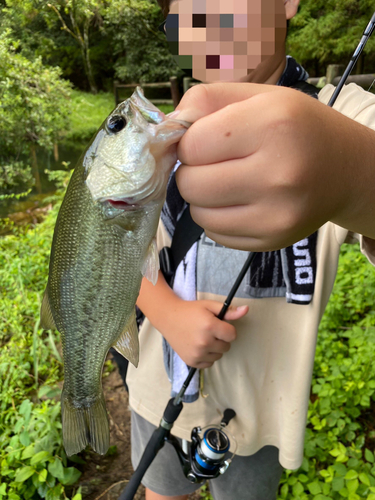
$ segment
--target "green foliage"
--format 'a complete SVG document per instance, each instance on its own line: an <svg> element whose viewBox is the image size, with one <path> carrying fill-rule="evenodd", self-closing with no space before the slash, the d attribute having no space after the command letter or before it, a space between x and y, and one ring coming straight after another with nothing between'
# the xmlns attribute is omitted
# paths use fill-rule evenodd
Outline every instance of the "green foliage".
<svg viewBox="0 0 375 500"><path fill-rule="evenodd" d="M101 92L96 95L89 93L76 90L73 90L71 95L72 97L72 112L70 116L70 124L69 129L64 139L64 143L70 143L73 141L89 141L97 131L105 119L115 107L114 94ZM166 114L170 113L174 108L168 105L160 105L159 108Z"/></svg>
<svg viewBox="0 0 375 500"><path fill-rule="evenodd" d="M106 1L96 0L50 0L47 6L55 13L61 24L61 29L73 38L78 45L81 53L84 70L92 93L97 93L97 88L91 62L91 54L90 33L92 26L97 25L102 23L102 18L101 13L105 6Z"/></svg>
<svg viewBox="0 0 375 500"><path fill-rule="evenodd" d="M80 476L79 470L69 466L62 444L60 416L61 412L60 403L54 399L61 392L56 383L62 379L62 362L56 346L59 339L57 333L47 333L39 328L39 309L48 271L47 267L53 229L58 209L57 203L43 223L25 232L14 228L14 233L0 239L0 343L1 347L0 370L0 498L12 500L42 499L55 500L66 498L65 486L74 484ZM66 184L67 172L53 174L60 179L60 191L56 196L61 200L62 189ZM74 496L74 500L82 500L78 491Z"/></svg>
<svg viewBox="0 0 375 500"><path fill-rule="evenodd" d="M302 467L297 471L286 471L282 480L279 499L298 500L341 500L345 498L356 500L363 498L375 500L375 468L374 457L368 446L373 447L372 416L375 398L375 367L373 363L373 355L375 348L375 316L373 310L373 298L375 294L375 271L356 247L343 246L335 288L320 326L312 385L312 394L308 414L308 425L305 438L305 456Z"/></svg>
<svg viewBox="0 0 375 500"><path fill-rule="evenodd" d="M69 130L66 135L66 140L71 141L75 140L80 141L84 140L89 141L101 125L104 120L115 107L114 96L112 93L99 93L95 95L85 92L74 90L72 92L72 112L70 118L70 123Z"/></svg>
<svg viewBox="0 0 375 500"><path fill-rule="evenodd" d="M43 147L51 148L54 142L60 139L68 124L70 85L59 77L61 73L57 68L50 68L44 67L40 58L32 62L16 53L17 43L13 41L5 34L0 37L0 80L1 84L0 133L7 148L15 144L20 148L23 142L30 143L35 143Z"/></svg>
<svg viewBox="0 0 375 500"><path fill-rule="evenodd" d="M213 499L211 495L208 487L206 483L205 485L202 486L199 491L200 495L200 497L204 500L213 500Z"/></svg>
<svg viewBox="0 0 375 500"><path fill-rule="evenodd" d="M114 65L116 77L122 81L131 83L140 82L146 82L169 81L170 76L183 74L176 64L169 51L165 36L157 30L158 25L164 20L160 8L155 0L112 0L108 5L104 15L104 29L112 41L112 47L117 60Z"/></svg>
<svg viewBox="0 0 375 500"><path fill-rule="evenodd" d="M59 392L57 384L62 378L61 358L57 348L59 338L57 333L46 333L39 328L39 309L47 274L47 265L53 227L58 208L58 203L43 223L25 232L15 229L13 234L0 239L0 341L1 347L0 370L0 461L1 469L0 494L10 499L59 499L64 497L66 488L77 480L79 472L67 463L61 441L60 404L54 398ZM375 499L374 417L372 413L375 406L375 366L372 361L375 344L375 316L372 310L372 299L375 293L375 272L356 246L343 246L334 291L320 326L305 444L305 457L301 468L296 471L286 471L281 482L279 499L298 500L342 500ZM59 200L67 182L66 172L51 173L61 189L53 201ZM210 499L208 489L201 489L202 498ZM78 492L73 498L81 498Z"/></svg>
<svg viewBox="0 0 375 500"><path fill-rule="evenodd" d="M58 68L48 68L43 65L40 58L30 61L16 52L18 43L10 38L9 31L0 35L0 188L3 193L20 185L23 187L31 183L31 170L26 157L34 158L34 170L37 170L35 147L51 148L62 136L68 124L70 83L61 80L60 76L61 72Z"/></svg>
<svg viewBox="0 0 375 500"><path fill-rule="evenodd" d="M45 20L50 10L47 6L47 2L40 2L37 0L3 0L0 4L0 14L1 18L0 33L4 33L6 31L10 31L12 38L18 42L18 53L30 60L34 59L41 56L44 58L49 56L55 45L48 32L48 24L52 27L52 23L47 23Z"/></svg>
<svg viewBox="0 0 375 500"><path fill-rule="evenodd" d="M337 63L348 64L350 58L361 38L362 34L374 11L374 0L345 0L338 2L334 0L305 0L301 3L298 14L291 20L288 35L288 44L289 52L303 64L308 66L312 63L319 64L322 69L325 65ZM373 72L373 67L375 63L374 51L375 47L375 40L373 36L369 41L364 51L369 61L368 72ZM324 69L321 74L325 73Z"/></svg>
<svg viewBox="0 0 375 500"><path fill-rule="evenodd" d="M17 161L16 159L12 159L12 153L6 153L6 158L4 158L6 149L4 148L0 157L0 192L4 193L17 188L22 187L29 186L33 184L32 170L30 165L29 165L23 161Z"/></svg>
<svg viewBox="0 0 375 500"><path fill-rule="evenodd" d="M19 200L24 197L26 197L30 194L31 190L30 188L28 191L21 193L15 194L15 193L0 195L0 202L1 200L10 199L14 199Z"/></svg>
<svg viewBox="0 0 375 500"><path fill-rule="evenodd" d="M137 82L164 81L174 74L182 74L170 54L165 37L156 27L164 20L156 0L74 0L52 0L45 2L34 0L2 0L6 7L0 9L3 20L0 33L7 28L11 29L13 38L19 41L19 52L32 61L37 56L42 56L44 64L62 67L64 77L68 78L80 89L89 89L95 93L97 88L111 88L114 77L127 82Z"/></svg>

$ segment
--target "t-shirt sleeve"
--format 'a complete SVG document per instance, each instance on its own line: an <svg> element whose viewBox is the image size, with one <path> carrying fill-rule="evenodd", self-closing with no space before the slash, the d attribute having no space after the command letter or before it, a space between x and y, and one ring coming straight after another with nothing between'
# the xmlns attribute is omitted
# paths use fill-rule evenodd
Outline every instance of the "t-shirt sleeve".
<svg viewBox="0 0 375 500"><path fill-rule="evenodd" d="M375 95L364 90L356 84L352 83L345 86L340 93L334 106L335 109L350 118L363 125L375 130ZM375 266L375 240L344 229L336 226L336 233L339 243L355 243L359 242L361 251L367 258L371 264ZM329 100L335 89L334 85L328 84L319 92L319 101L327 105Z"/></svg>
<svg viewBox="0 0 375 500"><path fill-rule="evenodd" d="M354 83L351 83L343 87L333 107L336 110L348 117L363 125L375 130L375 95L366 91ZM329 100L335 89L334 85L328 84L320 92L318 98L321 103L328 104Z"/></svg>

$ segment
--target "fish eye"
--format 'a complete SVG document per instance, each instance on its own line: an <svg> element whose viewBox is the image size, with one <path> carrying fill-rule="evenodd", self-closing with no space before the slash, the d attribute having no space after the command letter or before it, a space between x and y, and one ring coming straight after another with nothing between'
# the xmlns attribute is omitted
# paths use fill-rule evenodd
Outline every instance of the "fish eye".
<svg viewBox="0 0 375 500"><path fill-rule="evenodd" d="M123 129L126 125L126 121L123 117L118 115L114 115L109 118L107 122L107 127L109 131L113 133L117 133Z"/></svg>

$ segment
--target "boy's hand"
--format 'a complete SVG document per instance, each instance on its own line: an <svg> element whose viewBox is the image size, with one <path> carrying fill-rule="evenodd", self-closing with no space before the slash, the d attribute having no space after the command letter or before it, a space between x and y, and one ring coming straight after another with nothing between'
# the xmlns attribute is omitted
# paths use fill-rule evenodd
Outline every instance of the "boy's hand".
<svg viewBox="0 0 375 500"><path fill-rule="evenodd" d="M173 349L187 365L201 369L210 367L230 349L230 343L236 339L236 331L234 326L217 318L223 304L219 302L209 300L195 301L184 301L178 298L168 312L168 319L165 317L162 333ZM243 317L248 311L248 306L243 306L236 308L230 308L223 319L230 321Z"/></svg>
<svg viewBox="0 0 375 500"><path fill-rule="evenodd" d="M177 171L177 183L182 195L191 205L192 216L205 230L209 237L226 246L255 251L266 251L286 247L309 235L329 220L342 226L370 237L375 238L375 225L372 211L375 180L373 161L375 150L375 133L314 99L295 90L276 86L238 83L219 83L208 85L198 85L187 92L178 107L181 112L176 118L194 122L179 143L178 156L183 165Z"/></svg>

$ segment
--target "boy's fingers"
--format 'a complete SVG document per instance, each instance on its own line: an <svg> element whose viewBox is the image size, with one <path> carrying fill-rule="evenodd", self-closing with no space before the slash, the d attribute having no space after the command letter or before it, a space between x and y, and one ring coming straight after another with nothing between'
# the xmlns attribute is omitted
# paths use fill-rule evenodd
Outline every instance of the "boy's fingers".
<svg viewBox="0 0 375 500"><path fill-rule="evenodd" d="M267 127L267 117L269 110L263 110L262 118L254 119L254 115L259 114L259 110L265 106L260 102L247 100L220 109L216 112L203 117L191 126L178 145L178 157L181 163L191 166L197 166L208 165L229 160L243 159L258 150L262 144Z"/></svg>
<svg viewBox="0 0 375 500"><path fill-rule="evenodd" d="M224 320L231 321L238 319L248 313L248 306L240 306L238 307L234 306L230 306L225 314ZM223 304L219 302L213 301L206 301L205 307L217 317L223 306Z"/></svg>
<svg viewBox="0 0 375 500"><path fill-rule="evenodd" d="M230 308L226 313L223 320L232 321L239 319L247 314L249 310L249 307L244 305L245 306L240 306L236 308Z"/></svg>
<svg viewBox="0 0 375 500"><path fill-rule="evenodd" d="M229 351L230 349L230 342L224 341L226 340L221 340L217 339L212 346L210 351L209 354L218 355L222 356L221 355Z"/></svg>
<svg viewBox="0 0 375 500"><path fill-rule="evenodd" d="M292 158L289 150L294 149L294 141L302 145L306 142L304 133L311 133L309 124L303 121L301 110L311 106L315 111L320 107L325 108L321 103L311 103L311 98L293 89L279 88L275 91L258 93L253 95L249 94L249 98L220 108L216 111L201 117L187 131L179 143L177 153L182 166L187 165L200 167L192 170L200 171L203 166L214 166L218 170L218 166L222 163L222 171L218 171L213 175L208 171L199 173L200 177L207 176L211 179L219 178L223 175L230 180L232 176L232 167L235 173L246 159L251 163L246 167L251 167L254 158L263 166L263 170L273 170L275 165L282 163L286 153ZM180 174L178 178L179 183L186 174ZM309 143L306 147L308 152Z"/></svg>
<svg viewBox="0 0 375 500"><path fill-rule="evenodd" d="M226 343L229 347L229 344L235 340L236 340L237 335L235 327L233 325L229 324L224 321L220 321L220 323L218 322L214 332L214 334L216 341Z"/></svg>
<svg viewBox="0 0 375 500"><path fill-rule="evenodd" d="M224 83L202 84L193 87L186 92L176 109L180 111L178 116L178 120L183 120L192 123L207 115L215 112L228 105L242 101L251 97L263 93L279 91L281 88L270 85L230 82Z"/></svg>

